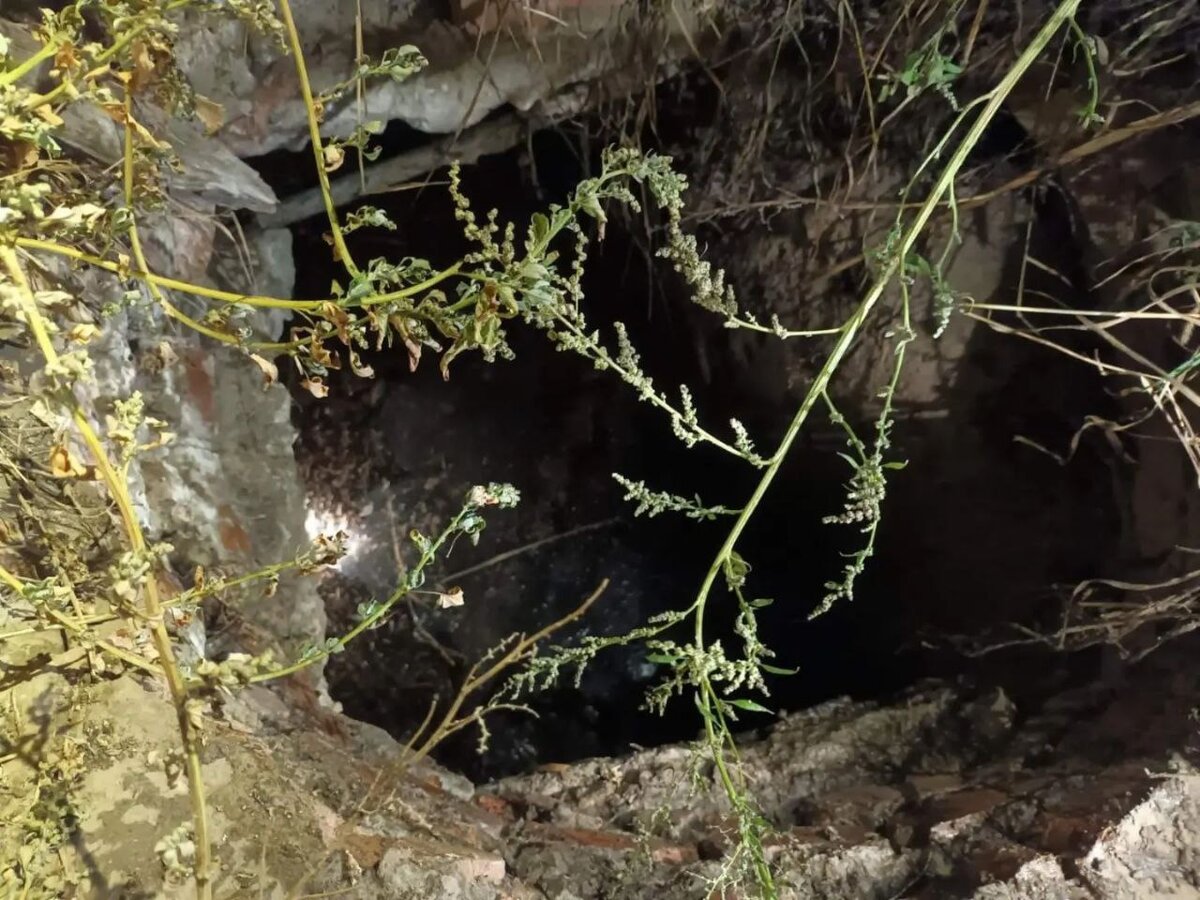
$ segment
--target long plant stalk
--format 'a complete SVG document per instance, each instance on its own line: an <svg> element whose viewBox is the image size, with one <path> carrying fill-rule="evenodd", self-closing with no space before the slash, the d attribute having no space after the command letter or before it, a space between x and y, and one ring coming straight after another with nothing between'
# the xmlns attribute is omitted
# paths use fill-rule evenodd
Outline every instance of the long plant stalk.
<svg viewBox="0 0 1200 900"><path fill-rule="evenodd" d="M278 0L284 26L287 32L301 89L320 188L324 202L334 247L341 262L352 276L357 276L359 272L346 245L333 197L325 161L317 107L306 65L301 39L291 11L289 0Z"/></svg>
<svg viewBox="0 0 1200 900"><path fill-rule="evenodd" d="M196 851L195 882L199 900L211 900L210 866L211 862L207 809L198 749L199 735L195 733L188 705L188 694L164 621L156 580L151 574L143 586L144 611L148 627L173 701L184 748L185 767L194 822ZM136 553L145 553L147 544L125 481L112 464L102 443L80 406L72 400L72 419L94 459L99 473L115 503L131 550ZM15 250L10 246L0 246L0 259L17 289L20 306L38 346L48 365L58 364L59 357Z"/></svg>
<svg viewBox="0 0 1200 900"><path fill-rule="evenodd" d="M11 69L0 72L0 88L15 83L35 69L43 62L55 55L58 49L57 45L52 42L47 42L35 53Z"/></svg>
<svg viewBox="0 0 1200 900"><path fill-rule="evenodd" d="M699 648L705 648L704 612L713 587L723 568L731 558L739 540L775 479L794 442L870 314L898 274L938 205L951 189L962 166L1018 82L1061 28L1072 20L1081 0L1066 0L1054 12L1006 74L990 93L986 103L946 164L927 198L902 233L871 286L842 330L827 358L802 401L755 488L734 523L708 569L692 607L695 613L694 644ZM724 788L735 803L740 794L724 763L724 737L716 732L712 714L714 688L705 675L698 695L707 728L706 733Z"/></svg>
<svg viewBox="0 0 1200 900"><path fill-rule="evenodd" d="M188 282L140 269L134 269L126 265L75 249L55 241L18 237L15 244L24 249L42 251L72 259L126 277L132 277L160 287L226 303L303 312L319 312L325 303L339 303L339 298L334 297L315 300L298 300L237 293ZM360 301L361 306L373 306L413 297L426 292L445 280L460 274L462 261L453 264L418 283L392 291L367 297Z"/></svg>

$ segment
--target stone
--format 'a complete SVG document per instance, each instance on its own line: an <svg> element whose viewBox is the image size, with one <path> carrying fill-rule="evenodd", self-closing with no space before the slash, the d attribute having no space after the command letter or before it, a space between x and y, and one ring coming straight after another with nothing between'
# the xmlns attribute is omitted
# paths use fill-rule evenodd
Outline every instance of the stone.
<svg viewBox="0 0 1200 900"><path fill-rule="evenodd" d="M1195 771L1186 770L1165 779L1125 817L1102 834L1080 863L1080 877L1096 892L1108 897L1141 896L1191 898L1197 896L1195 873L1200 866L1200 846L1195 837L1200 831L1200 780Z"/></svg>
<svg viewBox="0 0 1200 900"><path fill-rule="evenodd" d="M182 165L180 169L167 169L165 179L169 191L193 194L209 203L232 209L246 209L258 212L272 212L276 204L275 194L258 173L219 141L202 134L197 123L167 116L160 109L140 102L134 114L148 129L170 142ZM93 103L73 103L64 109L61 116L63 123L55 137L65 146L106 164L118 163L124 152L124 130L107 114ZM32 52L36 45L26 26L3 19L0 23L4 35L13 45L19 57ZM184 45L192 40L189 29Z"/></svg>
<svg viewBox="0 0 1200 900"><path fill-rule="evenodd" d="M911 776L906 780L902 789L914 800L918 801L952 792L962 787L963 781L961 774L918 774Z"/></svg>
<svg viewBox="0 0 1200 900"><path fill-rule="evenodd" d="M182 171L172 177L170 183L178 189L192 192L212 204L229 209L243 209L267 214L275 209L277 200L274 192L257 172L218 141L200 134L195 124L172 118L163 124L167 140L171 143L182 164Z"/></svg>
<svg viewBox="0 0 1200 900"><path fill-rule="evenodd" d="M821 795L812 801L813 810L807 824L833 826L841 829L847 826L856 826L870 830L878 827L905 802L901 791L888 785L862 784L838 789Z"/></svg>
<svg viewBox="0 0 1200 900"><path fill-rule="evenodd" d="M506 105L524 113L578 85L610 78L636 78L638 41L644 39L634 6L606 0L575 4L566 19L542 19L532 34L509 28L491 33L487 56L476 53L477 36L462 24L414 18L415 3L363 3L363 31L368 52L377 57L386 49L405 43L415 44L432 62L426 70L400 83L381 78L368 84L361 115L351 94L328 109L321 130L326 136L346 138L362 120L400 121L429 134L456 134ZM263 38L250 38L235 22L184 30L177 43L177 60L199 92L225 107L226 121L218 136L238 156L255 156L285 147L299 151L308 141L308 126L292 61ZM345 29L344 10L338 5L297 1L294 11L314 89L319 91L345 79L351 72L354 54L353 29ZM671 62L688 57L702 41L704 15L711 15L711 3L677 3L660 42L660 68L647 73L650 78L671 70Z"/></svg>
<svg viewBox="0 0 1200 900"><path fill-rule="evenodd" d="M390 891L386 896L407 900L422 900L426 897L457 898L464 900L496 900L503 895L499 887L505 880L505 865L503 859L496 857L465 857L444 861L418 859L404 848L391 848L385 852L376 869L377 874L384 887Z"/></svg>
<svg viewBox="0 0 1200 900"><path fill-rule="evenodd" d="M230 289L267 297L288 299L294 296L296 274L292 232L286 228L257 228L248 231L238 243L222 232L216 236L216 251L209 271L216 281ZM256 336L265 341L276 341L282 338L291 314L287 309L259 307L249 314L248 321Z"/></svg>

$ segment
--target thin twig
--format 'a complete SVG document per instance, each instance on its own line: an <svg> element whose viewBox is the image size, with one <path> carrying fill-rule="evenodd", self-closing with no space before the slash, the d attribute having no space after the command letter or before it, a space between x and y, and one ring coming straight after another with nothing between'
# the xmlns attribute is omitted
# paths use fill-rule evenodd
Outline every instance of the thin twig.
<svg viewBox="0 0 1200 900"><path fill-rule="evenodd" d="M588 532L608 527L619 522L619 516L587 524L539 539L501 553L474 565L445 575L440 581L440 585L444 587L471 575L553 543Z"/></svg>

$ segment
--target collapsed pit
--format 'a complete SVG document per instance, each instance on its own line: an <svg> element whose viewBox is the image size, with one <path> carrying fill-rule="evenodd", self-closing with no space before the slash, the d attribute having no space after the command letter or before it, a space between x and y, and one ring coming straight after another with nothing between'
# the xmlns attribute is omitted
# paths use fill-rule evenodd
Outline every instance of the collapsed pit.
<svg viewBox="0 0 1200 900"><path fill-rule="evenodd" d="M431 579L438 588L462 587L467 604L443 611L427 600L403 606L391 621L331 660L327 673L332 694L349 713L405 738L421 723L435 698L446 701L473 662L515 631L530 632L571 611L603 578L611 581L605 597L559 638L620 633L690 601L725 529L672 516L635 519L612 472L710 503L736 503L752 489L756 473L705 448L685 449L668 423L614 377L553 349L541 335L513 323L514 362L457 359L446 382L429 356L413 373L404 352L365 353L373 381L335 372L327 399L315 400L292 381L300 465L306 479L313 528L342 527L352 536L351 554L323 584L332 634L350 627L357 604L391 590L412 529L435 531L472 484L508 480L524 495L519 509L493 515L478 547L459 544ZM1104 572L1119 540L1120 475L1103 440L1084 437L1069 468L1038 448L1066 446L1082 418L1111 403L1100 384L1059 356L979 328L970 335L958 369L921 371L938 402L899 410L892 443L908 467L893 478L876 553L853 601L811 622L807 616L860 537L854 529L821 523L841 509L848 469L837 455L844 440L827 418L815 417L739 547L753 566L752 591L777 602L760 613L760 627L780 666L799 669L797 676L771 678L773 709L795 709L838 696L885 698L928 676L962 677L1027 699L1093 673L1098 654L1082 654L1030 668L1028 650L970 658L955 639L981 637L1053 612L1057 587ZM801 392L807 347L782 352L765 338L747 342L691 306L679 280L654 254L643 222L621 219L593 249L585 282L593 328L625 321L656 383L691 385L704 418L717 423L737 415L767 448L779 437ZM479 755L474 734L458 736L439 749L441 761L476 778L694 737L697 724L690 704L678 703L662 718L640 709L657 668L637 645L601 655L586 671L577 691L569 682L529 700L535 716L498 712L487 751ZM597 167L599 138L583 156L572 133L546 129L518 149L485 157L463 171L463 185L476 210L499 209L501 220L522 224ZM398 229L351 234L350 248L357 258L416 256L443 263L467 248L454 220L443 171L431 173L426 185L368 199L388 212ZM299 298L323 296L337 272L318 216L293 226ZM792 217L736 223L735 234L708 225L699 234L716 264L753 272L737 249L803 226ZM1070 213L1051 197L1031 204L1032 246L1071 259ZM307 154L277 153L258 161L265 175L292 187L311 163ZM816 303L836 307L862 290L869 273L861 266L828 283ZM998 156L1012 152L1015 126L1009 116L983 146ZM858 390L838 398L847 410L865 408L874 389L864 372ZM735 641L728 607L716 603L711 635ZM736 284L742 298L770 292L772 285L744 277ZM418 139L404 129L384 141L391 153L403 152ZM1018 275L998 241L1003 293ZM760 270L787 263L763 258Z"/></svg>

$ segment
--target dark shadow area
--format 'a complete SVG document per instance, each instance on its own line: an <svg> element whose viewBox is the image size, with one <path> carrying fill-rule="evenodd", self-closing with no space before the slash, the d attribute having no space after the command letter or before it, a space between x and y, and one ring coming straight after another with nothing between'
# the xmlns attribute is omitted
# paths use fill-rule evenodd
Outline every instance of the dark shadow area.
<svg viewBox="0 0 1200 900"><path fill-rule="evenodd" d="M559 638L621 633L690 602L729 523L635 518L611 472L714 504L739 505L759 476L745 464L704 448L687 449L671 434L670 423L611 375L554 350L543 336L515 322L509 330L516 361L491 364L460 357L444 382L430 353L413 373L403 349L366 354L374 382L337 373L328 398L317 401L294 384L300 458L314 506L334 510L362 537L354 555L325 586L333 631L348 628L357 604L395 583L398 555L412 559L407 531L446 521L472 483L509 480L524 494L517 511L493 514L477 548L462 544L431 577L435 585L462 587L466 606L438 611L426 596L330 662L329 683L348 713L405 737L423 720L435 696L444 704L471 664L513 631L533 631L571 610L605 577L612 585L591 613ZM808 616L861 537L854 529L822 525L821 519L841 509L848 469L826 439L800 441L739 546L753 567L750 590L777 602L760 613L760 630L780 666L800 668L796 677L772 677L772 708L795 709L844 694L881 699L928 675L973 677L1028 692L1095 664L1084 656L1055 674L1028 664L1029 654L1003 654L976 662L948 649L943 635L983 631L1055 605L1046 585L1094 575L1112 550L1111 481L1106 461L1085 442L1081 463L1063 469L1047 455L1012 441L1015 433L1060 448L1104 396L1080 370L981 329L970 350L971 366L947 394L945 419L898 424L894 443L911 464L894 478L878 548L855 598L811 623ZM657 384L693 386L702 419L720 433L731 415L742 419L763 448L772 447L790 418L796 391L754 390L786 376L770 370L779 354L732 352L728 332L689 304L676 276L647 250L643 222L619 221L593 250L585 283L591 326L611 335L611 322L623 320ZM532 766L694 738L699 722L686 699L660 718L638 708L657 669L638 646L606 653L585 672L578 690L568 683L529 699L534 716L498 715L487 753L477 754L474 735L461 735L438 750L441 761L478 779ZM494 207L519 226L598 166L568 133L536 133L523 150L486 158L463 172L465 190L479 213ZM387 209L399 228L355 233L350 242L355 258L417 256L442 265L466 250L439 172L427 187L368 199ZM337 273L326 241L323 218L295 226L299 294L322 296ZM1073 253L1061 210L1039 212L1035 243ZM710 606L709 634L736 648L731 606L720 592ZM1021 136L1008 124L995 137L997 152L1010 152ZM817 416L814 432L831 432Z"/></svg>

